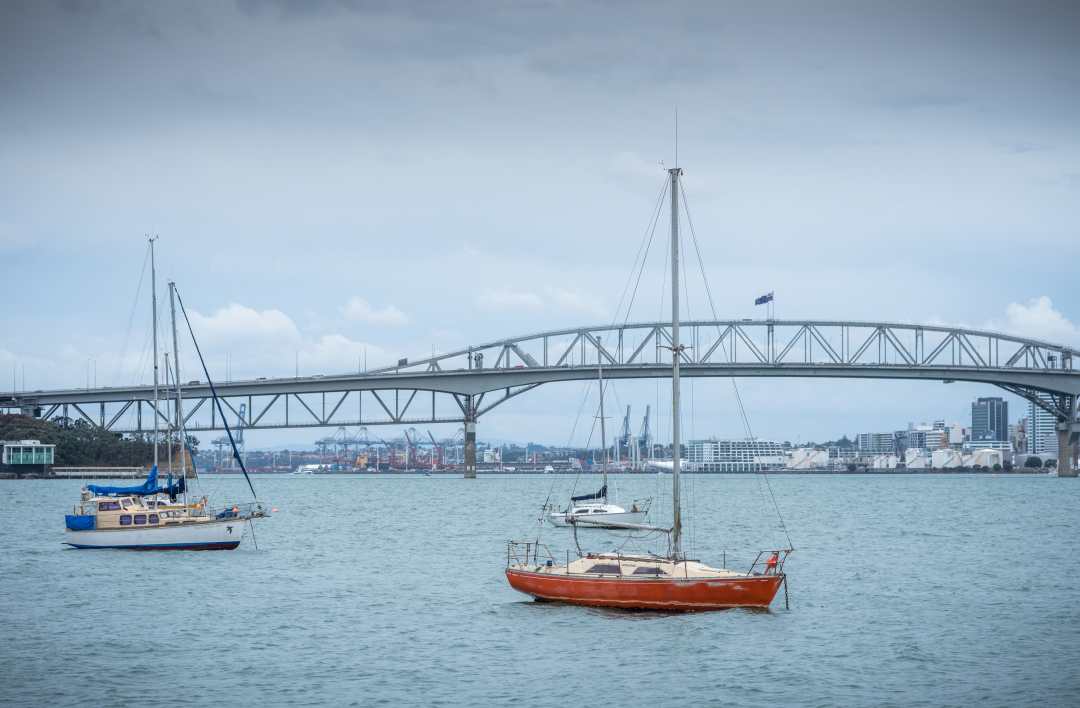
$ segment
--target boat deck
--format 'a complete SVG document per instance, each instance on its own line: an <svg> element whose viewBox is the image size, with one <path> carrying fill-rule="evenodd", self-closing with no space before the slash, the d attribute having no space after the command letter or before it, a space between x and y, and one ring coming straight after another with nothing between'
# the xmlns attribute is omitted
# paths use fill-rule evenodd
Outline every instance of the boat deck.
<svg viewBox="0 0 1080 708"><path fill-rule="evenodd" d="M734 578L747 577L746 573L711 567L694 560L675 561L663 558L631 557L602 554L578 558L566 564L557 564L553 562L512 564L511 567L517 570L554 576L569 576L582 575L596 577L613 577L643 579L670 578L702 579L707 578Z"/></svg>

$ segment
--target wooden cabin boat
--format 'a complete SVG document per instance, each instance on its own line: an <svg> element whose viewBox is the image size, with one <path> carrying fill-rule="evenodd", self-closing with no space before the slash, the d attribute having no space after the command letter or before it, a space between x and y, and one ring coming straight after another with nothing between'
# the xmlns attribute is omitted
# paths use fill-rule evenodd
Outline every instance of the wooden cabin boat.
<svg viewBox="0 0 1080 708"><path fill-rule="evenodd" d="M146 482L139 487L119 488L90 485L83 490L80 501L66 517L65 544L80 549L179 550L230 550L238 547L243 537L245 522L265 515L260 504L235 505L221 510L213 510L208 506L206 497L186 504L173 501L156 484L156 470L152 470Z"/></svg>

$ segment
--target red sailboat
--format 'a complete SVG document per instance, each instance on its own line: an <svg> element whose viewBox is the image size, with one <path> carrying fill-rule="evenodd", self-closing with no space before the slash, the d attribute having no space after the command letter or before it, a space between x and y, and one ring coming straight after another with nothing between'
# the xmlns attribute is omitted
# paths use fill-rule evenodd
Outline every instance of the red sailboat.
<svg viewBox="0 0 1080 708"><path fill-rule="evenodd" d="M560 563L540 541L511 541L508 547L506 577L513 588L540 600L591 606L647 610L688 611L714 610L740 607L768 608L786 579L783 566L791 548L760 552L748 570L743 572L713 567L684 556L681 544L682 530L680 500L680 361L683 349L679 339L679 254L678 211L681 168L669 168L671 200L672 331L672 378L673 522L671 528L629 523L602 522L605 528L619 527L628 530L664 532L669 540L665 555L579 554L578 558ZM591 526L588 517L568 517L576 535L577 528Z"/></svg>

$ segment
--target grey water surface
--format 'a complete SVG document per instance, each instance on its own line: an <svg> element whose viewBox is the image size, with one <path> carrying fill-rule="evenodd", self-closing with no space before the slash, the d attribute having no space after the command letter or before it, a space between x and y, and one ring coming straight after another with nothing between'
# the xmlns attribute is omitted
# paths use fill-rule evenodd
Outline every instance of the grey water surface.
<svg viewBox="0 0 1080 708"><path fill-rule="evenodd" d="M280 510L235 552L65 551L62 516L76 500L80 483L72 481L0 481L0 520L5 546L0 562L0 705L369 705L538 706L597 705L1077 705L1080 701L1080 539L1080 480L1016 475L772 476L769 480L795 548L789 563L790 611L780 594L770 612L734 611L679 615L599 610L534 602L509 588L503 575L508 538L535 537L537 510L547 497L563 502L575 478L552 475L492 475L479 478L384 476L257 477L259 495ZM758 550L787 545L766 485L755 475L687 476L685 489L690 551L706 562L746 568ZM624 474L613 479L619 502L654 496L654 521L670 516L670 476ZM246 499L243 479L206 476L199 484L216 499ZM600 551L644 543L594 531L581 533L581 544ZM556 556L572 545L567 531L548 528L542 534ZM578 492L599 486L595 477L577 479Z"/></svg>

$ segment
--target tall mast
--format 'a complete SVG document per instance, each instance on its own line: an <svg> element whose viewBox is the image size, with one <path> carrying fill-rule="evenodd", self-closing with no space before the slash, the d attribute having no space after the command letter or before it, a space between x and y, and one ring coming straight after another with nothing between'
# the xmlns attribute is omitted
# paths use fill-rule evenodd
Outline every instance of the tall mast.
<svg viewBox="0 0 1080 708"><path fill-rule="evenodd" d="M153 462L155 468L158 464L158 448L160 437L158 404L159 406L159 371L157 306L156 285L156 268L154 252L154 244L158 237L148 237L150 247L152 282L152 301L153 315L152 322L153 350L153 381L154 409L153 413L154 423L154 439Z"/></svg>
<svg viewBox="0 0 1080 708"><path fill-rule="evenodd" d="M171 434L173 430L173 422L171 419L167 426L166 433L166 437L169 441L167 448L167 462L169 475L172 475L174 470L173 464L172 453ZM170 388L171 367L169 361L169 353L167 350L164 354L165 373L164 380L164 387L167 392ZM166 403L166 410L170 407ZM168 395L165 400L168 401Z"/></svg>
<svg viewBox="0 0 1080 708"><path fill-rule="evenodd" d="M187 490L186 437L182 401L182 391L180 373L175 304L175 283L170 280L168 284L169 288L172 335L173 341L173 355L174 377L176 392L176 405L175 409L176 421L180 441L179 456L182 477L185 481L184 488L184 504L187 509Z"/></svg>
<svg viewBox="0 0 1080 708"><path fill-rule="evenodd" d="M679 277L679 251L678 208L680 167L669 168L671 183L671 253L672 275L672 352L673 356L672 375L672 414L673 500L672 553L674 558L681 557L681 525L680 476L681 449L680 428L680 360L682 348L680 344Z"/></svg>
<svg viewBox="0 0 1080 708"><path fill-rule="evenodd" d="M600 393L600 421L602 445L604 450L604 459L602 475L602 486L603 498L606 503L607 500L607 477L609 458L608 448L606 442L606 430L604 408L604 384L602 374L602 354L598 346L598 374Z"/></svg>

